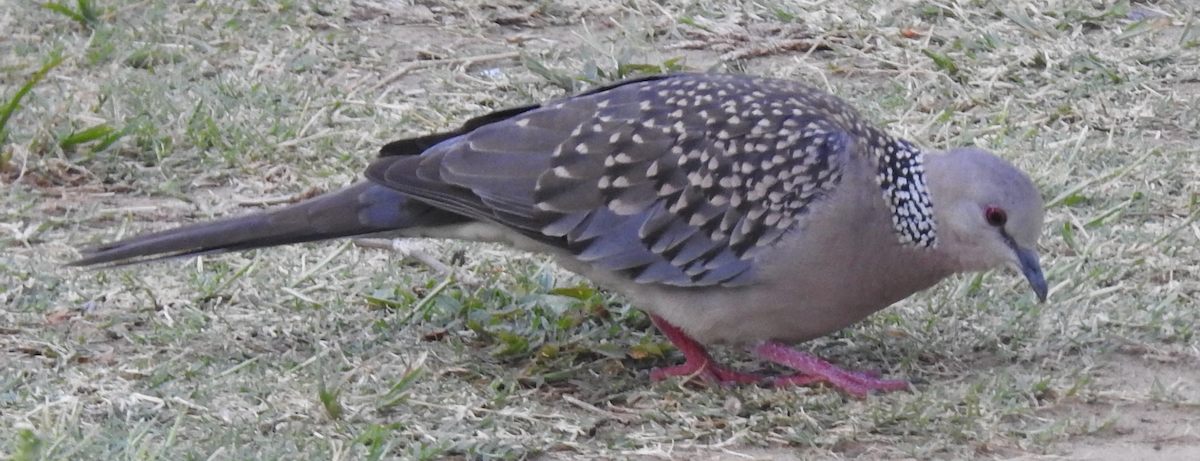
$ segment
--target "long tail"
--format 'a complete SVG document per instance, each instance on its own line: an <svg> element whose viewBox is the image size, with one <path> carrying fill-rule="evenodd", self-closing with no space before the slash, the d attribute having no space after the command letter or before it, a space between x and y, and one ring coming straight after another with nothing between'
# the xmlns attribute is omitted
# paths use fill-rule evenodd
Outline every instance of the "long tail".
<svg viewBox="0 0 1200 461"><path fill-rule="evenodd" d="M391 231L422 226L434 226L465 221L465 218L432 207L394 190L368 182L364 182L281 208L207 223L202 223L138 236L83 250L83 257L69 265L84 266L103 264L121 265L207 253L235 251Z"/></svg>

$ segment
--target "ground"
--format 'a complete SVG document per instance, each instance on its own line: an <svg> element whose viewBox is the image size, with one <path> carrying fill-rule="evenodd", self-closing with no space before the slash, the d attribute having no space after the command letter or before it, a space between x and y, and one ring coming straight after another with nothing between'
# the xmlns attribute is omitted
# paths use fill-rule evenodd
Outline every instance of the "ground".
<svg viewBox="0 0 1200 461"><path fill-rule="evenodd" d="M0 2L0 236L0 459L702 459L988 459L1059 460L1200 459L1200 349L1198 342L1200 275L1200 22L1191 1L878 2L651 0L476 1L63 1L57 5ZM353 182L385 141L446 129L496 108L542 100L637 73L681 70L738 72L803 81L844 98L890 132L932 149L969 144L987 148L1029 172L1048 204L1040 249L1051 288L1049 301L1040 305L1018 275L1003 271L954 277L835 335L798 346L837 363L913 380L912 390L854 398L823 388L710 387L679 380L650 382L647 370L681 360L644 317L617 295L595 289L538 256L463 242L406 242L408 254L333 242L99 270L64 267L84 246L143 231L259 209ZM717 354L745 370L764 366L731 349ZM450 273L413 260L446 262Z"/></svg>

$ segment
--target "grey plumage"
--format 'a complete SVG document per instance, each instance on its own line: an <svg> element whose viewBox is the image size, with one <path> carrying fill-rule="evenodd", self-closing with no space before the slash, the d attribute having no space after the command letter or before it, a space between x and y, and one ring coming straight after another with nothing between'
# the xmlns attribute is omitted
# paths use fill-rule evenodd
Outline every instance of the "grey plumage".
<svg viewBox="0 0 1200 461"><path fill-rule="evenodd" d="M368 181L278 210L141 236L88 250L75 265L120 264L152 258L234 250L366 234L491 240L554 255L564 266L626 294L666 329L677 326L690 341L755 344L766 341L800 342L842 328L953 273L1010 265L1021 269L1042 299L1046 291L1034 247L1042 220L1041 200L1026 175L993 155L972 148L928 155L909 142L886 135L838 98L794 82L729 75L682 74L623 82L544 104L507 109L469 121L457 131L392 142L366 171ZM716 369L690 345L680 344L690 362ZM822 377L844 388L848 380L869 378Z"/></svg>

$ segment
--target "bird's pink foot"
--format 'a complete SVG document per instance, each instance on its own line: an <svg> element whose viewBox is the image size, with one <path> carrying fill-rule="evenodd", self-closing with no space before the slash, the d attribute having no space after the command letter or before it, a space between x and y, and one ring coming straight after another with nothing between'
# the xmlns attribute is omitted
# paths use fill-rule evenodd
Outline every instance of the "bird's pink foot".
<svg viewBox="0 0 1200 461"><path fill-rule="evenodd" d="M704 347L678 328L657 316L650 316L654 323L672 342L685 356L685 363L681 365L655 369L651 373L651 379L660 380L675 376L697 376L709 381L716 382L723 385L738 383L746 384L763 382L765 377L759 374L738 372L717 364Z"/></svg>
<svg viewBox="0 0 1200 461"><path fill-rule="evenodd" d="M777 386L810 385L819 382L823 382L856 396L866 396L872 391L886 391L906 389L910 383L903 380L891 380L879 379L879 374L874 372L860 372L844 370L819 358L796 350L776 342L765 342L752 348L752 352L760 357L793 368L801 373L795 375L775 378L773 382Z"/></svg>
<svg viewBox="0 0 1200 461"><path fill-rule="evenodd" d="M726 385L737 383L748 384L769 382L778 387L789 386L804 386L823 382L856 396L865 396L874 391L900 390L908 387L908 381L880 379L878 372L861 372L844 370L823 360L776 342L766 342L750 349L753 353L760 357L794 369L800 372L794 375L770 378L760 374L739 372L720 365L714 360L704 347L680 329L657 316L651 315L653 322L684 355L687 361L681 365L656 369L651 372L652 379L659 380L674 376L697 376L706 380Z"/></svg>

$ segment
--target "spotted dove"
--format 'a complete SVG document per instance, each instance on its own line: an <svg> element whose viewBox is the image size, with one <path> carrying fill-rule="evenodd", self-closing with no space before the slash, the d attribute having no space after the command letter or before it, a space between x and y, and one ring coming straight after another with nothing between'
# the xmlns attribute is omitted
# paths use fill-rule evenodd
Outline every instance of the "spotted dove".
<svg viewBox="0 0 1200 461"><path fill-rule="evenodd" d="M449 238L496 242L552 255L560 265L628 296L685 355L685 364L653 371L652 378L697 375L720 383L829 384L855 395L906 387L906 381L880 379L875 373L846 371L786 346L825 335L852 324L952 274L1007 266L1021 271L1041 301L1048 293L1035 248L1044 215L1038 191L1025 174L997 156L971 147L930 154L875 127L842 100L799 83L737 75L681 74L630 80L550 102L502 110L470 120L457 130L391 142L367 169L365 181L290 206L138 236L86 250L74 266L109 265L363 235ZM732 370L716 363L701 344L739 344L758 356L797 370L795 375L768 377Z"/></svg>

